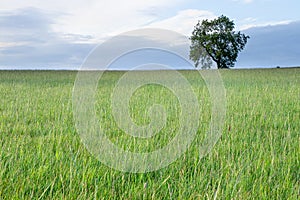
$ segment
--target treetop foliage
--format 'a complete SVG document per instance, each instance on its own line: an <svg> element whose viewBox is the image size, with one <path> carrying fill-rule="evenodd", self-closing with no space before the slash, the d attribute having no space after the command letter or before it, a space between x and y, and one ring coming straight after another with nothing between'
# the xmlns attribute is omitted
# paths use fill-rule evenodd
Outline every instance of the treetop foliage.
<svg viewBox="0 0 300 200"><path fill-rule="evenodd" d="M235 26L234 22L227 17L223 15L218 18L210 21L208 20L199 21L195 27L191 39L192 43L190 53L190 57L195 63L196 67L201 63L202 67L205 68L212 62L207 62L211 59L217 63L218 68L227 68L234 67L234 63L236 62L239 52L245 48L247 41L250 37L245 35L240 32L235 32L234 30Z"/></svg>

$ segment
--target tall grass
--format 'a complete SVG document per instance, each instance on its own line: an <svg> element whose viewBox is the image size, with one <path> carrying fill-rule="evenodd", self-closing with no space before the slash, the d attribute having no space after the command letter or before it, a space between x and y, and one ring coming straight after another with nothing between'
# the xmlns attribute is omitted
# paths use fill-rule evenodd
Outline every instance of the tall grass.
<svg viewBox="0 0 300 200"><path fill-rule="evenodd" d="M184 155L169 166L158 171L141 174L119 172L102 164L87 151L76 131L72 111L72 93L76 72L27 71L0 71L0 199L295 199L299 198L300 184L300 122L300 69L270 69L268 70L225 70L221 72L227 93L227 115L222 136L212 151L204 159L199 159L199 146L209 125L210 113L210 98L205 85L196 72L182 72L189 81L199 100L201 107L201 120L196 140ZM108 137L117 144L127 150L136 151L136 145L145 146L141 151L148 151L166 145L173 137L178 125L178 115L181 105L170 91L157 85L143 86L132 97L130 106L132 110L131 117L138 124L148 124L150 119L145 111L154 103L160 103L166 107L168 120L163 132L147 141L140 139L133 140L117 128L110 112L110 96L116 82L124 72L109 72L104 74L98 87L97 102L98 121L106 128Z"/></svg>

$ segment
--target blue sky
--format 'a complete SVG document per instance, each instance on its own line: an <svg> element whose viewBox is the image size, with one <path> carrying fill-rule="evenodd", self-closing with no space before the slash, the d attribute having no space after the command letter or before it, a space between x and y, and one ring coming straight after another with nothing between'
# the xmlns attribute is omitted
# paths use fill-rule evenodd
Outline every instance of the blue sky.
<svg viewBox="0 0 300 200"><path fill-rule="evenodd" d="M75 0L71 1L59 0L46 0L42 1L34 0L23 1L19 0L1 1L0 14L0 69L77 69L95 46L113 36L129 30L144 28L165 28L189 36L198 20L207 19L212 19L223 14L229 17L235 21L237 30L243 31L251 36L246 48L241 54L236 65L238 67L271 67L279 65L286 66L300 65L300 47L298 47L300 30L300 0L294 0L209 0L148 0L144 1L136 0L121 1L117 0L104 1L100 0Z"/></svg>

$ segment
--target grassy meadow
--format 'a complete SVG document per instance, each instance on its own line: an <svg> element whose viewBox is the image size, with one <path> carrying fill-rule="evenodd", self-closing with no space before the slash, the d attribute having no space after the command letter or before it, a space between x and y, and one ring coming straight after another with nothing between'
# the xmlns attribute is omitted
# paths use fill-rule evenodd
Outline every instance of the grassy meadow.
<svg viewBox="0 0 300 200"><path fill-rule="evenodd" d="M227 70L221 71L227 97L226 104L227 112L222 136L210 153L202 159L199 158L199 147L209 126L211 102L209 94L204 82L196 71L183 71L182 73L190 83L199 101L201 117L196 138L187 152L169 166L154 172L142 173L137 174L117 171L103 164L87 151L76 131L73 117L72 102L72 92L77 72L67 71L0 71L0 199L299 199L300 193L300 68L283 69ZM150 139L133 139L118 128L112 116L110 104L111 94L116 83L125 72L106 72L99 83L97 92L96 112L101 126L107 130L107 136L115 143L126 150L144 152L162 148L174 137L178 129L180 110L180 101L167 89L157 85L144 86L135 92L130 101L131 118L138 125L148 124L151 120L146 111L154 104L160 104L165 107L167 123L161 132Z"/></svg>

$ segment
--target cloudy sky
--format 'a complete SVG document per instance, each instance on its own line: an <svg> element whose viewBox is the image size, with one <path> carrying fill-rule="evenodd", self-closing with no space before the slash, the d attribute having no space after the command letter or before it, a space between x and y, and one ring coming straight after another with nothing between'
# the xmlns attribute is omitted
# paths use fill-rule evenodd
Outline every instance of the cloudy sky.
<svg viewBox="0 0 300 200"><path fill-rule="evenodd" d="M0 12L0 69L77 69L88 55L97 45L118 34L135 29L146 28L162 28L172 30L180 33L189 36L198 20L207 19L212 19L223 14L234 20L236 24L236 29L244 32L251 36L246 48L241 54L236 65L238 67L254 67L295 66L300 65L300 41L299 37L300 33L300 0L209 0L129 0L125 1L117 0L104 1L100 0L75 0L71 1L61 0L25 0L1 1Z"/></svg>

